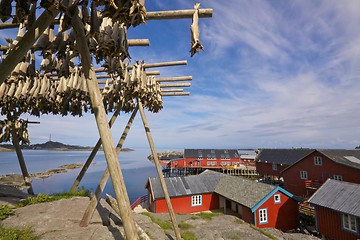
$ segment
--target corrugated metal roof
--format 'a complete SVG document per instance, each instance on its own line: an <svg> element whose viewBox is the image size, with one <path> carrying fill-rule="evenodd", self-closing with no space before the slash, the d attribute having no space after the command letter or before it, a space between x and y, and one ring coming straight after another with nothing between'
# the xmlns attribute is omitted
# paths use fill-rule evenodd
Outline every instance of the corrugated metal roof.
<svg viewBox="0 0 360 240"><path fill-rule="evenodd" d="M345 149L326 149L322 150L317 150L334 161L341 164L360 169L360 149L345 150Z"/></svg>
<svg viewBox="0 0 360 240"><path fill-rule="evenodd" d="M360 217L360 184L358 184L328 179L308 200L311 204L321 206L327 208L344 213Z"/></svg>
<svg viewBox="0 0 360 240"><path fill-rule="evenodd" d="M240 177L227 175L223 176L215 189L215 192L225 197L241 204L247 207L251 208L253 207L273 190L277 187L276 186L257 182L252 180Z"/></svg>
<svg viewBox="0 0 360 240"><path fill-rule="evenodd" d="M210 157L217 158L221 158L225 157L230 158L239 158L239 154L237 150L235 149L184 149L184 158L206 158Z"/></svg>
<svg viewBox="0 0 360 240"><path fill-rule="evenodd" d="M215 191L215 188L218 183L220 179L222 174L214 172L211 174L204 174L181 177L173 177L165 178L165 181L170 197L177 197L187 195L191 195L203 193L211 193ZM153 190L155 200L156 199L164 198L163 192L161 186L159 178L150 178L152 188Z"/></svg>
<svg viewBox="0 0 360 240"><path fill-rule="evenodd" d="M256 158L255 157L255 161L260 162L274 163L277 164L291 165L308 155L316 149L300 148L294 148L292 149L259 149L260 151Z"/></svg>

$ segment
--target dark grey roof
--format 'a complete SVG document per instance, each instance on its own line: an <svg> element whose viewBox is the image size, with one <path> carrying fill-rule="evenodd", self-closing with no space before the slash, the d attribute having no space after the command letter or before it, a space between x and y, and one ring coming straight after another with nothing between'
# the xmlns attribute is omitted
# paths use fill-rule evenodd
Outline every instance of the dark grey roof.
<svg viewBox="0 0 360 240"><path fill-rule="evenodd" d="M291 165L295 163L301 159L305 157L315 150L316 149L302 148L295 148L291 149L259 149L260 151L254 161L261 162L274 163L278 164Z"/></svg>
<svg viewBox="0 0 360 240"><path fill-rule="evenodd" d="M166 185L169 193L170 197L177 197L187 195L191 195L203 193L210 193L214 192L215 188L218 183L220 179L222 174L220 173L213 172L213 174L204 174L188 176L178 177L171 177L165 178ZM149 178L150 182L155 199L164 198L163 192L161 186L159 178Z"/></svg>
<svg viewBox="0 0 360 240"><path fill-rule="evenodd" d="M257 182L252 180L241 177L226 175L221 178L221 179L215 189L216 193L234 201L247 207L251 208L253 207L273 190L277 187L276 186Z"/></svg>
<svg viewBox="0 0 360 240"><path fill-rule="evenodd" d="M352 167L359 169L360 169L360 149L347 150L343 149L328 149L324 150L317 150L329 158L338 163Z"/></svg>
<svg viewBox="0 0 360 240"><path fill-rule="evenodd" d="M184 158L205 158L209 157L216 158L221 158L225 157L230 158L239 158L239 154L237 150L235 149L184 149Z"/></svg>
<svg viewBox="0 0 360 240"><path fill-rule="evenodd" d="M360 217L360 184L358 184L328 179L310 198L308 201L312 204L320 206L327 208L344 213Z"/></svg>

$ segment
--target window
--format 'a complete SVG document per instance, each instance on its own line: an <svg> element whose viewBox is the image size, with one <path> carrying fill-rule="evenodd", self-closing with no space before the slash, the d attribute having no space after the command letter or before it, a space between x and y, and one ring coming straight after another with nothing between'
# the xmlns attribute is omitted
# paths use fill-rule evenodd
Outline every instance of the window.
<svg viewBox="0 0 360 240"><path fill-rule="evenodd" d="M177 165L179 163L177 161L173 161L174 165Z"/></svg>
<svg viewBox="0 0 360 240"><path fill-rule="evenodd" d="M307 171L300 171L300 179L304 179L307 180L308 178L308 176Z"/></svg>
<svg viewBox="0 0 360 240"><path fill-rule="evenodd" d="M191 198L191 206L201 206L202 204L202 195L193 195Z"/></svg>
<svg viewBox="0 0 360 240"><path fill-rule="evenodd" d="M320 156L315 156L314 159L314 164L317 165L321 166L322 164L322 157Z"/></svg>
<svg viewBox="0 0 360 240"><path fill-rule="evenodd" d="M277 165L278 164L274 163L272 165L272 170L276 171L277 169Z"/></svg>
<svg viewBox="0 0 360 240"><path fill-rule="evenodd" d="M343 179L342 175L333 175L333 178L334 180L343 181Z"/></svg>
<svg viewBox="0 0 360 240"><path fill-rule="evenodd" d="M264 224L268 222L267 209L259 209L259 222L260 224Z"/></svg>
<svg viewBox="0 0 360 240"><path fill-rule="evenodd" d="M276 204L281 203L281 199L280 194L275 194L274 197L274 203Z"/></svg>
<svg viewBox="0 0 360 240"><path fill-rule="evenodd" d="M342 217L343 228L345 229L353 232L357 232L357 229L356 218L357 217L353 216L347 214L343 214Z"/></svg>

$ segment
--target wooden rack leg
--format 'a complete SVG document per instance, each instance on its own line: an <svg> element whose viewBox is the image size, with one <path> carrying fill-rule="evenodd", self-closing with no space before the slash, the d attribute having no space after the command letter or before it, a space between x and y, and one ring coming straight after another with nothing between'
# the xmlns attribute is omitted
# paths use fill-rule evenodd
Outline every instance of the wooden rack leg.
<svg viewBox="0 0 360 240"><path fill-rule="evenodd" d="M27 190L29 194L34 195L34 194L31 182L32 181L27 169L26 165L21 149L19 142L19 139L15 131L14 124L13 125L11 128L12 142L15 148L15 149L18 159L22 173L25 183L25 184L28 188Z"/></svg>
<svg viewBox="0 0 360 240"><path fill-rule="evenodd" d="M33 45L34 43L51 23L57 15L60 12L54 8L56 6L52 6L41 14L35 23L30 27L22 38L15 47L6 57L0 64L0 84L5 81L5 80L11 73L19 62L23 58Z"/></svg>
<svg viewBox="0 0 360 240"><path fill-rule="evenodd" d="M172 207L171 202L169 195L164 178L162 174L158 157L154 144L152 136L148 124L142 103L138 99L138 104L142 120L144 127L148 140L154 160L154 161L159 178L164 194L167 205L175 234L177 240L181 240L180 230L179 230L175 215Z"/></svg>
<svg viewBox="0 0 360 240"><path fill-rule="evenodd" d="M89 204L86 210L80 223L81 228L82 227L87 227L93 214L99 201L109 177L109 170L107 167L105 171L103 174L99 184L94 194L91 199ZM117 155L121 152L121 150L131 126L137 113L138 109L138 107L136 107L133 112L127 124L119 141L116 149Z"/></svg>
<svg viewBox="0 0 360 240"><path fill-rule="evenodd" d="M84 165L76 179L73 184L69 192L72 192L76 190L86 172L93 160L101 146L102 142L100 137L98 141L96 144L93 149ZM121 110L121 106L119 105L111 118L109 122L109 127L111 128L115 121Z"/></svg>
<svg viewBox="0 0 360 240"><path fill-rule="evenodd" d="M89 51L83 23L82 22L78 15L78 9L76 8L71 20L73 28L75 34L76 44L79 52L90 97L92 109L94 113L99 133L101 138L107 164L110 174L119 208L120 214L124 227L125 234L127 239L138 239L138 235L136 229L130 206L130 204L123 177L117 157L113 140L107 118L105 109L102 101L102 97L97 82L96 76Z"/></svg>

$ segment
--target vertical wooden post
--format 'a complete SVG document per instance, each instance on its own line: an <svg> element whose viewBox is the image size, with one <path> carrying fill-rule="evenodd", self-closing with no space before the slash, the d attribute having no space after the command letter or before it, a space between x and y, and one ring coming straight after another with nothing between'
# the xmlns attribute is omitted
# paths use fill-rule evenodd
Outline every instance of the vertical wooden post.
<svg viewBox="0 0 360 240"><path fill-rule="evenodd" d="M148 123L145 114L143 106L141 102L142 101L138 99L138 104L142 120L144 127L148 140L154 160L154 161L159 178L164 194L165 198L168 208L170 217L172 221L173 228L175 233L176 239L179 240L181 239L180 231L177 223L175 214L174 213L169 195L164 178L162 174L158 157L154 144Z"/></svg>
<svg viewBox="0 0 360 240"><path fill-rule="evenodd" d="M93 214L99 201L109 177L109 171L108 167L107 167L103 174L99 184L94 194L91 199L89 204L86 210L80 223L81 228L82 227L87 227ZM134 110L125 128L116 148L116 150L117 156L121 151L121 150L131 126L134 120L138 110L138 105Z"/></svg>
<svg viewBox="0 0 360 240"><path fill-rule="evenodd" d="M36 40L37 40L47 27L48 27L59 12L59 11L55 9L55 6L52 6L46 10L42 13L34 24L30 27L22 38L15 47L6 57L0 64L0 84L5 81L5 80L11 73L15 67L31 48Z"/></svg>
<svg viewBox="0 0 360 240"><path fill-rule="evenodd" d="M98 141L96 144L93 149L84 165L76 179L73 184L70 190L70 192L72 192L76 190L86 172L93 160L101 146L102 142L100 137ZM111 118L109 122L109 127L111 128L115 121L121 110L121 106L119 105Z"/></svg>
<svg viewBox="0 0 360 240"><path fill-rule="evenodd" d="M127 192L115 149L113 140L107 118L105 109L102 101L102 97L97 82L96 76L89 51L83 23L82 22L78 15L78 8L75 6L71 21L75 35L76 42L84 72L93 110L104 151L107 164L113 184L114 190L119 208L120 216L124 225L125 234L127 239L138 239L138 237L134 221Z"/></svg>
<svg viewBox="0 0 360 240"><path fill-rule="evenodd" d="M32 181L30 176L27 170L26 164L23 156L19 142L19 139L16 132L14 122L12 122L11 131L12 138L12 142L15 148L15 149L18 159L22 173L25 183L25 184L28 188L27 190L29 194L34 195L34 194L31 182Z"/></svg>

